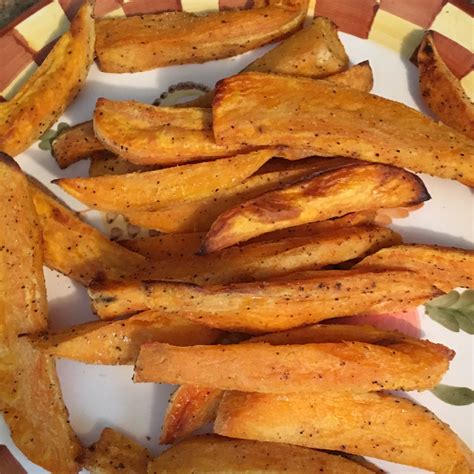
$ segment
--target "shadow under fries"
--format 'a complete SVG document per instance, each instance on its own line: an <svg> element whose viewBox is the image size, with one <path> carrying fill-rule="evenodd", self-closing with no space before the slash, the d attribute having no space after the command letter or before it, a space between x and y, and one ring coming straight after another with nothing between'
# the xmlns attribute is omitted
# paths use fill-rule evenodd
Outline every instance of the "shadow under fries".
<svg viewBox="0 0 474 474"><path fill-rule="evenodd" d="M422 244L439 245L452 247L456 247L468 250L473 250L474 248L473 243L461 237L457 237L450 234L434 231L422 228L406 226L399 226L395 224L390 226L391 229L401 234L405 243L415 243Z"/></svg>

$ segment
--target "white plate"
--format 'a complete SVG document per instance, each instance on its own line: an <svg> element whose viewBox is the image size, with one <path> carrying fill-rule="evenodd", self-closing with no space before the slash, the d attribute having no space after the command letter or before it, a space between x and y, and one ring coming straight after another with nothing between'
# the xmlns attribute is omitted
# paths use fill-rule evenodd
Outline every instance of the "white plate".
<svg viewBox="0 0 474 474"><path fill-rule="evenodd" d="M88 445L96 440L103 428L109 426L119 429L142 443L156 456L162 448L157 444L163 416L172 386L153 384L132 384L132 367L93 366L59 359L57 364L65 400L70 412L72 426L84 444ZM236 73L252 60L270 48L266 47L235 58L198 65L176 66L138 74L102 74L93 66L83 91L61 120L73 124L90 119L97 98L134 99L150 103L171 85L184 81L192 81L212 86L220 78ZM423 175L423 179L432 197L421 209L412 213L408 218L398 220L394 227L410 242L430 243L472 248L474 237L473 194L469 188L453 181L439 179ZM374 71L375 85L373 92L427 112L420 99L418 91L418 77L416 68L393 51L368 40L364 40L342 33L341 37L353 64L369 58ZM93 319L86 291L67 278L45 268L52 327L57 329ZM457 354L443 382L455 386L473 386L473 362L474 348L471 336L463 332L453 333L422 315L422 329L425 337L453 348ZM79 163L63 171L59 169L49 152L40 150L37 143L17 159L22 168L40 180L77 210L83 210L84 206L66 195L56 186L50 184L51 180L58 177L86 175L88 162ZM425 405L444 421L472 448L474 442L474 419L472 406L451 406L438 399L429 392L408 394ZM30 474L38 474L47 472L27 460L11 441L6 425L0 419L0 442L6 445ZM427 472L376 460L376 464L394 474ZM101 221L91 213L86 216L99 226Z"/></svg>

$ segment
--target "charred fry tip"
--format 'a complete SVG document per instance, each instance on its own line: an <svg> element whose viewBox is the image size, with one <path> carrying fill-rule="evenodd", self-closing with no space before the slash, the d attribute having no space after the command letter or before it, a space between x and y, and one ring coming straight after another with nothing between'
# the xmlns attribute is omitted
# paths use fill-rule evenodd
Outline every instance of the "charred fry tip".
<svg viewBox="0 0 474 474"><path fill-rule="evenodd" d="M21 171L21 169L17 162L9 155L6 153L0 151L0 162L10 167L19 171Z"/></svg>

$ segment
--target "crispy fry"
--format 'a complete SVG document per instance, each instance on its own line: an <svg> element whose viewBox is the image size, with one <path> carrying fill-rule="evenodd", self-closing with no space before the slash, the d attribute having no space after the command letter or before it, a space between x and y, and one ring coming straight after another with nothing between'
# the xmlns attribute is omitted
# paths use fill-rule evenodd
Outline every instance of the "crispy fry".
<svg viewBox="0 0 474 474"><path fill-rule="evenodd" d="M231 247L215 254L202 256L188 255L185 259L173 257L162 260L157 264L151 266L147 278L157 280L170 280L191 282L199 285L212 284L221 284L262 280L291 273L322 268L328 265L336 264L364 256L384 247L394 245L401 242L400 236L387 228L375 226L360 226L340 229L326 233L320 233L313 236L288 238L276 241L261 242L239 247Z"/></svg>
<svg viewBox="0 0 474 474"><path fill-rule="evenodd" d="M176 384L190 384L227 390L268 393L308 393L331 390L339 391L366 392L382 390L424 390L433 388L447 371L453 353L445 347L426 341L408 340L404 342L382 346L356 342L279 345L271 345L265 342L251 342L244 344L180 347L158 342L147 343L142 346L135 366L134 381Z"/></svg>
<svg viewBox="0 0 474 474"><path fill-rule="evenodd" d="M45 132L57 119L76 96L84 82L93 59L95 31L92 15L92 1L86 0L72 21L69 31L64 34L55 45L45 60L11 100L0 104L0 150L14 156L25 150Z"/></svg>
<svg viewBox="0 0 474 474"><path fill-rule="evenodd" d="M433 40L433 31L427 31L418 51L417 60L420 75L419 80L421 95L428 106L434 113L434 114L446 124L474 139L474 105L464 90L460 82L449 69L437 50L436 46Z"/></svg>
<svg viewBox="0 0 474 474"><path fill-rule="evenodd" d="M130 250L141 254L149 259L156 260L161 260L171 258L182 258L195 255L201 247L205 232L192 232L188 233L161 234L157 236L126 240L119 241L120 244ZM367 211L365 212L353 213L336 219L301 225L265 234L249 241L251 243L276 240L297 237L306 237L315 235L316 233L325 232L332 230L336 231L341 228L355 226L360 226L373 224L375 217L375 212Z"/></svg>
<svg viewBox="0 0 474 474"><path fill-rule="evenodd" d="M448 247L416 244L412 245L401 245L392 247L388 249L382 249L374 254L367 257L357 265L357 267L375 269L407 269L426 275L433 284L445 292L449 292L457 287L473 288L474 279L474 251Z"/></svg>
<svg viewBox="0 0 474 474"><path fill-rule="evenodd" d="M83 324L54 333L42 334L29 337L34 346L51 356L71 359L90 364L117 365L133 364L137 357L142 343L159 341L177 345L212 344L222 335L221 331L204 326L173 314L162 314L156 311L146 311L130 318L113 322L98 321Z"/></svg>
<svg viewBox="0 0 474 474"><path fill-rule="evenodd" d="M213 136L211 111L207 109L195 108L170 108L154 106L133 101L113 101L105 99L98 99L94 113L94 129L97 137L107 149L133 163L144 165L171 165L230 156L240 152L250 151L250 147L238 145L229 147L216 145Z"/></svg>
<svg viewBox="0 0 474 474"><path fill-rule="evenodd" d="M114 175L120 175L143 171L151 171L159 168L155 166L147 166L134 164L118 156L107 150L102 149L97 151L92 152L90 158L89 176L92 177Z"/></svg>
<svg viewBox="0 0 474 474"><path fill-rule="evenodd" d="M380 314L397 311L416 306L440 294L440 291L419 275L408 271L367 272L359 270L313 271L310 277L285 281L257 282L203 287L182 283L139 281L98 283L92 286L89 292L93 308L101 319L110 319L148 309L154 309L169 312L177 311L185 317L213 327L256 334L288 329L321 321L326 319L357 314Z"/></svg>
<svg viewBox="0 0 474 474"><path fill-rule="evenodd" d="M362 394L327 392L312 394L294 394L283 397L276 395L226 392L220 405L214 428L216 433L226 436L264 441L275 441L322 449L337 450L419 467L441 474L468 474L472 468L472 453L448 426L439 420L427 409L409 400L382 393L370 393Z"/></svg>
<svg viewBox="0 0 474 474"><path fill-rule="evenodd" d="M307 1L286 0L278 5L272 5L262 8L216 12L198 16L188 12L172 12L153 15L146 15L123 18L99 19L96 24L97 37L96 46L99 68L105 72L133 72L144 71L164 66L192 63L200 63L237 55L274 41L298 29L306 14Z"/></svg>
<svg viewBox="0 0 474 474"><path fill-rule="evenodd" d="M160 444L171 444L180 439L188 436L201 427L214 420L223 393L221 390L190 385L181 385L173 394L171 398L164 419L160 439Z"/></svg>
<svg viewBox="0 0 474 474"><path fill-rule="evenodd" d="M352 212L410 205L428 200L430 197L421 179L405 170L385 165L373 164L351 165L340 169L319 173L281 189L262 194L222 213L212 225L204 241L203 253L211 253L269 232L306 223L325 220Z"/></svg>
<svg viewBox="0 0 474 474"><path fill-rule="evenodd" d="M91 474L120 474L125 472L130 473L144 473L151 458L148 450L123 434L110 428L105 428L102 432L98 441L89 447L85 454L83 462L84 466L89 470Z"/></svg>
<svg viewBox="0 0 474 474"><path fill-rule="evenodd" d="M80 160L90 157L93 152L103 150L103 146L101 142L97 140L94 133L92 121L87 121L66 129L61 132L52 142L52 154L58 163L59 167L63 169Z"/></svg>
<svg viewBox="0 0 474 474"><path fill-rule="evenodd" d="M38 183L30 180L30 189L43 234L44 255L45 263L48 267L59 271L75 280L87 285L93 280L99 278L119 279L125 277L129 277L145 265L146 259L142 256L126 249L120 245L111 241L93 227L81 220L78 215L57 199Z"/></svg>
<svg viewBox="0 0 474 474"><path fill-rule="evenodd" d="M41 235L33 204L29 193L27 180L13 159L4 154L0 154L0 187L2 191L0 198L0 254L0 293L2 300L0 306L0 402L6 422L10 428L13 441L31 461L53 472L73 473L79 470L75 460L81 449L78 441L68 423L68 415L62 399L62 395L53 360L34 349L25 338L18 339L19 333L45 331L47 323L47 303L42 268Z"/></svg>
<svg viewBox="0 0 474 474"><path fill-rule="evenodd" d="M254 441L232 439L211 435L203 435L184 440L169 449L149 463L147 474L191 474L196 472L205 473L215 472L226 473L250 473L271 472L275 474L291 473L306 474L320 472L331 474L370 474L372 471L355 462L336 455L301 447L278 443L266 443Z"/></svg>
<svg viewBox="0 0 474 474"><path fill-rule="evenodd" d="M93 178L64 178L53 181L70 194L90 207L119 213L125 212L129 209L147 211L165 208L178 204L210 198L221 189L229 189L240 183L251 175L267 161L271 159L274 153L271 149L254 152L213 161L172 167L160 170L126 174L117 176L104 176Z"/></svg>
<svg viewBox="0 0 474 474"><path fill-rule="evenodd" d="M292 183L317 170L343 166L347 164L343 159L335 158L330 160L302 160L302 162L288 163L288 170L258 174L247 179L240 184L229 189L216 192L211 198L185 204L173 206L167 209L151 212L132 211L125 213L131 223L147 228L156 229L164 232L175 233L205 231L209 229L213 221L224 211L244 201L255 197L265 192L276 189L286 184Z"/></svg>
<svg viewBox="0 0 474 474"><path fill-rule="evenodd" d="M450 179L455 179L467 185L474 185L474 142L464 135L444 125L437 123L402 104L360 91L321 80L264 74L255 72L237 75L220 81L217 86L213 107L213 127L217 145L237 146L244 143L248 146L267 146L284 145L297 148L313 149L314 154L325 156L347 156L364 160L407 167L412 170Z"/></svg>

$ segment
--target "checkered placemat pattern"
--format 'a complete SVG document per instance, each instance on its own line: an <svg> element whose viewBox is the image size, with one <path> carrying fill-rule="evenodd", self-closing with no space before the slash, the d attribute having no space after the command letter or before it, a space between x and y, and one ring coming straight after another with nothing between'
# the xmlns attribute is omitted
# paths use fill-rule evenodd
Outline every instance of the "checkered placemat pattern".
<svg viewBox="0 0 474 474"><path fill-rule="evenodd" d="M424 28L435 30L435 41L441 55L462 84L469 95L474 98L474 5L468 0L311 0L309 4L308 16L319 15L329 17L337 24L340 30L362 38L368 38L400 52L405 57L413 58L422 37ZM82 0L41 0L18 18L0 31L0 49L2 60L0 72L0 100L8 100L42 62L58 38L68 27ZM179 10L194 12L234 8L250 8L254 0L96 0L95 13L97 17L128 16Z"/></svg>

